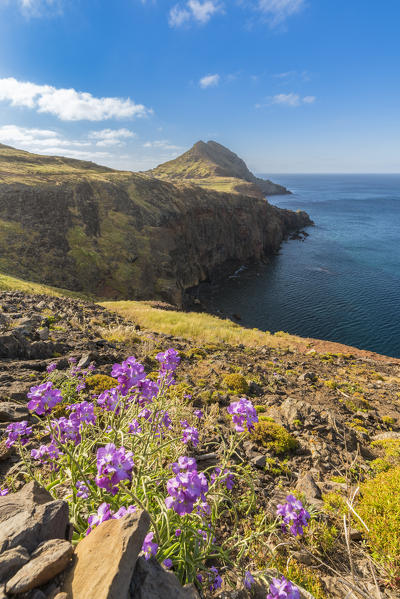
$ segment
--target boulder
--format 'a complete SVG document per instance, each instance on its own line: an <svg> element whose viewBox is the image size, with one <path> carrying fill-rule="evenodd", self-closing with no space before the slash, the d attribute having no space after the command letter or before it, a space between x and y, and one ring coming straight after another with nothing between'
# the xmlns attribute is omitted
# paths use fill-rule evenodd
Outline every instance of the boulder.
<svg viewBox="0 0 400 599"><path fill-rule="evenodd" d="M311 473L307 472L300 477L299 478L295 489L304 494L304 495L309 502L312 503L316 500L322 500L322 494L320 489L316 483Z"/></svg>
<svg viewBox="0 0 400 599"><path fill-rule="evenodd" d="M53 500L52 496L34 480L24 486L21 490L15 493L0 497L0 552L20 546L24 547L30 552L34 551L39 544L50 539L65 539L69 522L68 513L68 506L66 502L59 500Z"/></svg>
<svg viewBox="0 0 400 599"><path fill-rule="evenodd" d="M26 549L22 547L17 547L3 552L0 556L0 583L8 580L23 566L29 561L29 555Z"/></svg>
<svg viewBox="0 0 400 599"><path fill-rule="evenodd" d="M31 560L27 563L11 578L6 585L6 592L12 595L24 593L48 582L64 570L67 566L73 553L73 547L69 541L58 539L52 539L41 544L31 556Z"/></svg>
<svg viewBox="0 0 400 599"><path fill-rule="evenodd" d="M147 560L143 557L138 558L131 584L130 595L131 599L163 599L167 598L182 599L195 599L197 591L189 584L186 589L183 587L173 572L167 571L159 564L155 558Z"/></svg>
<svg viewBox="0 0 400 599"><path fill-rule="evenodd" d="M11 402L0 402L0 422L16 422L24 420L28 420L30 415L28 409L24 406L17 403Z"/></svg>
<svg viewBox="0 0 400 599"><path fill-rule="evenodd" d="M67 593L69 599L129 599L129 587L136 563L149 527L150 521L148 513L143 511L129 514L118 520L108 520L97 527L77 545L72 569L67 572L62 591Z"/></svg>

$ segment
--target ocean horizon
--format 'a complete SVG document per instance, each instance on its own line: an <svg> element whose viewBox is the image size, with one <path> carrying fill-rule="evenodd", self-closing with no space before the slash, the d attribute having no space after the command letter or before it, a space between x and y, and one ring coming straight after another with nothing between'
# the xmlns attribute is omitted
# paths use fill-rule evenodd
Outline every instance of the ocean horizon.
<svg viewBox="0 0 400 599"><path fill-rule="evenodd" d="M400 358L400 242L400 174L269 174L263 176L287 187L293 194L268 198L270 203L282 208L307 211L316 225L307 229L308 236L304 241L290 240L284 242L278 254L272 257L267 265L248 267L236 276L227 279L214 290L211 297L212 309L228 316L239 314L243 325L273 332L283 331L302 336L338 342L394 357Z"/></svg>

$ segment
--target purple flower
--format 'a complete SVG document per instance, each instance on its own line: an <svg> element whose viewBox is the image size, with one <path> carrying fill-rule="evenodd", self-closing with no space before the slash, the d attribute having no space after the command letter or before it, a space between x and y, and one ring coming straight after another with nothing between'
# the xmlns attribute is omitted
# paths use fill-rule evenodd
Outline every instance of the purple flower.
<svg viewBox="0 0 400 599"><path fill-rule="evenodd" d="M114 495L118 492L118 484L123 480L130 480L133 467L132 452L126 451L124 447L116 448L114 444L110 443L103 448L99 448L97 452L97 471L96 484L101 488L103 488Z"/></svg>
<svg viewBox="0 0 400 599"><path fill-rule="evenodd" d="M166 558L163 562L163 565L168 569L172 568L173 564L172 560L170 558Z"/></svg>
<svg viewBox="0 0 400 599"><path fill-rule="evenodd" d="M78 393L84 389L85 389L86 386L85 382L81 382L77 385L76 390L77 394Z"/></svg>
<svg viewBox="0 0 400 599"><path fill-rule="evenodd" d="M1 489L0 487L0 496L5 496L9 493L9 489L7 488L5 488Z"/></svg>
<svg viewBox="0 0 400 599"><path fill-rule="evenodd" d="M96 367L94 363L92 362L88 367L88 371L91 372L93 372L94 371Z"/></svg>
<svg viewBox="0 0 400 599"><path fill-rule="evenodd" d="M226 487L228 490L232 490L232 489L234 485L234 475L230 470L226 469L225 469L223 473L223 476L221 476L220 481L221 483L225 483ZM213 484L221 474L222 471L220 467L216 467L211 475L210 479Z"/></svg>
<svg viewBox="0 0 400 599"><path fill-rule="evenodd" d="M81 428L79 419L74 413L68 418L64 417L51 421L52 429L52 433L55 434L60 442L64 443L68 441L72 441L77 444L79 444L81 440L80 428Z"/></svg>
<svg viewBox="0 0 400 599"><path fill-rule="evenodd" d="M77 489L77 497L84 498L82 499L86 499L88 498L90 493L89 489L86 484L82 481L77 481L76 485L75 485Z"/></svg>
<svg viewBox="0 0 400 599"><path fill-rule="evenodd" d="M203 581L203 576L201 574L197 574L196 577L196 579L199 581L200 585Z"/></svg>
<svg viewBox="0 0 400 599"><path fill-rule="evenodd" d="M250 571L246 571L245 573L244 582L244 586L248 589L250 590L252 586L255 582L255 580Z"/></svg>
<svg viewBox="0 0 400 599"><path fill-rule="evenodd" d="M203 418L203 413L201 409L196 409L195 411L194 409L194 414L199 420Z"/></svg>
<svg viewBox="0 0 400 599"><path fill-rule="evenodd" d="M302 502L292 495L288 495L286 498L287 503L283 504L278 504L276 512L282 519L282 528L286 533L288 526L290 531L294 536L303 535L304 527L308 527L308 522L310 518L310 514L304 508Z"/></svg>
<svg viewBox="0 0 400 599"><path fill-rule="evenodd" d="M181 421L181 425L183 426L183 430L182 431L183 435L181 439L183 443L187 444L190 442L192 443L194 447L198 447L197 446L199 442L198 434L199 436L198 430L194 427L188 426L188 425L187 421Z"/></svg>
<svg viewBox="0 0 400 599"><path fill-rule="evenodd" d="M200 515L210 515L211 513L211 506L205 501L201 501L197 506L197 513Z"/></svg>
<svg viewBox="0 0 400 599"><path fill-rule="evenodd" d="M86 536L92 531L95 526L97 526L103 522L108 520L112 518L112 512L110 508L110 504L103 502L99 507L96 515L89 516L88 521L89 526L86 532Z"/></svg>
<svg viewBox="0 0 400 599"><path fill-rule="evenodd" d="M85 401L83 402L69 405L65 408L71 412L70 418L74 418L75 420L79 421L79 424L85 423L88 424L95 424L96 418L94 411L94 407L92 403Z"/></svg>
<svg viewBox="0 0 400 599"><path fill-rule="evenodd" d="M146 376L143 365L138 362L135 357L131 356L121 364L114 364L113 368L111 372L111 376L117 379L119 383L119 388L122 395L126 396L131 388L138 386L140 382L144 380Z"/></svg>
<svg viewBox="0 0 400 599"><path fill-rule="evenodd" d="M118 388L114 388L107 390L100 394L97 399L97 403L106 411L116 411L116 415L119 413L119 404L121 403L121 399L118 392Z"/></svg>
<svg viewBox="0 0 400 599"><path fill-rule="evenodd" d="M221 587L222 583L222 579L218 572L217 568L215 567L211 567L210 570L209 574L210 590L212 591L216 590Z"/></svg>
<svg viewBox="0 0 400 599"><path fill-rule="evenodd" d="M180 530L179 528L175 530L175 535L177 538L180 537L181 533L182 533L181 528Z"/></svg>
<svg viewBox="0 0 400 599"><path fill-rule="evenodd" d="M50 412L53 407L62 401L62 398L60 390L53 388L53 383L49 381L31 388L27 396L30 400L27 405L29 410L34 411L39 415L42 415Z"/></svg>
<svg viewBox="0 0 400 599"><path fill-rule="evenodd" d="M158 546L157 544L152 542L153 536L154 538L154 534L155 533L151 532L146 535L146 536L143 543L142 550L144 552L144 556L146 560L150 559L150 557L156 555L156 554L158 550Z"/></svg>
<svg viewBox="0 0 400 599"><path fill-rule="evenodd" d="M198 529L197 532L204 542L206 542L208 537L207 532L201 529Z"/></svg>
<svg viewBox="0 0 400 599"><path fill-rule="evenodd" d="M180 358L177 351L171 348L164 352L160 352L155 358L160 362L162 372L163 371L168 371L172 372L176 369L180 362Z"/></svg>
<svg viewBox="0 0 400 599"><path fill-rule="evenodd" d="M71 364L75 364L77 362L77 358L73 357L69 357L71 358L68 358L68 362Z"/></svg>
<svg viewBox="0 0 400 599"><path fill-rule="evenodd" d="M8 433L8 437L6 441L6 445L8 449L15 444L18 440L22 445L26 445L29 441L28 437L32 434L32 427L29 427L27 421L23 421L19 422L10 424L5 428Z"/></svg>
<svg viewBox="0 0 400 599"><path fill-rule="evenodd" d="M122 505L116 513L111 517L114 519L119 519L125 516L126 514L135 513L137 509L135 505L131 505L127 508L123 506Z"/></svg>
<svg viewBox="0 0 400 599"><path fill-rule="evenodd" d="M57 363L55 362L53 362L49 364L46 369L48 374L52 372L57 368Z"/></svg>
<svg viewBox="0 0 400 599"><path fill-rule="evenodd" d="M269 594L267 595L267 599L300 599L300 594L298 588L295 586L283 576L281 579L273 578L270 585Z"/></svg>
<svg viewBox="0 0 400 599"><path fill-rule="evenodd" d="M136 401L141 406L147 403L151 403L154 397L156 397L159 391L159 387L156 382L146 378L139 382L138 388L140 395Z"/></svg>
<svg viewBox="0 0 400 599"><path fill-rule="evenodd" d="M250 400L242 397L239 401L233 402L230 405L227 409L228 413L232 414L232 420L235 425L235 430L238 432L244 432L244 424L246 420L246 426L249 432L254 428L254 423L258 423L258 416L256 411Z"/></svg>
<svg viewBox="0 0 400 599"><path fill-rule="evenodd" d="M138 420L136 419L134 419L129 425L128 432L132 434L138 434L142 433L142 429Z"/></svg>
<svg viewBox="0 0 400 599"><path fill-rule="evenodd" d="M197 471L197 464L195 459L184 456L180 456L178 459L178 462L173 463L171 467L172 467L172 471L176 474L177 474L182 471Z"/></svg>
<svg viewBox="0 0 400 599"><path fill-rule="evenodd" d="M61 453L57 445L53 441L49 444L40 446L39 449L31 449L31 457L36 460L38 460L43 463L47 463L49 461L53 461L57 459L61 454Z"/></svg>
<svg viewBox="0 0 400 599"><path fill-rule="evenodd" d="M194 504L200 499L206 502L205 494L208 490L208 483L203 473L198 473L195 460L190 466L191 470L181 468L189 465L190 458L180 458L177 462L181 462L172 466L177 467L183 470L177 474L175 478L167 480L167 489L169 496L165 500L166 508L172 508L175 512L181 516L191 513L194 508Z"/></svg>

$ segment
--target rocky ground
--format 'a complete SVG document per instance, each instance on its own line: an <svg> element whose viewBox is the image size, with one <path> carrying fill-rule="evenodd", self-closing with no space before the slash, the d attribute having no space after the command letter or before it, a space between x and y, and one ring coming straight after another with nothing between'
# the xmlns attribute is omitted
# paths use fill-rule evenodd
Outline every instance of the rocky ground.
<svg viewBox="0 0 400 599"><path fill-rule="evenodd" d="M29 296L19 292L0 293L0 487L5 479L15 478L17 487L23 487L23 481L18 480L18 458L1 440L7 425L11 422L30 418L26 406L26 394L31 386L41 381L49 363L56 362L59 370L68 369L68 358L74 357L83 368L94 362L98 373L110 374L112 364L133 354L141 359L148 371L152 371L155 352L172 347L180 351L181 359L176 390L196 406L204 408L221 422L225 421L225 408L234 397L245 395L251 399L262 419L263 433L250 436L238 451L238 457L252 467L257 495L257 513L274 513L275 506L287 493L297 489L311 510L321 513L320 525L308 543L292 542L291 552L302 582L312 575L314 582L308 584L317 599L349 597L396 597L398 593L381 582L379 572L371 572L370 561L361 530L351 527L346 537L341 530L342 522L338 515L340 503L353 495L359 484L370 474L375 460L384 458L380 447L373 443L376 439L400 439L400 361L365 354L347 347L347 351L327 352L320 346L310 350L306 344L298 349L215 345L196 345L189 340L146 331L97 305L77 300L39 296ZM203 443L197 449L197 459L212 450L218 454L218 444L211 427L203 432ZM48 583L42 590L23 595L32 599L55 597L60 588ZM260 545L253 558L254 564L262 569L266 549ZM70 555L65 545L63 555ZM353 588L354 595L346 595Z"/></svg>

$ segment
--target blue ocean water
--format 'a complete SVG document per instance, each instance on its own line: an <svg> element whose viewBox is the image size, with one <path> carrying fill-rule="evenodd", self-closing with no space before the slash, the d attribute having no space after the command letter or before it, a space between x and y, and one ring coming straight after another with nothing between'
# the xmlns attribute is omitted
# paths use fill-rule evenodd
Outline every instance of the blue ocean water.
<svg viewBox="0 0 400 599"><path fill-rule="evenodd" d="M224 282L213 295L213 306L229 316L237 312L241 317L241 324L274 332L281 330L302 336L331 340L395 357L400 357L400 175L268 175L272 180L285 186L292 191L293 195L271 197L270 202L280 207L308 211L316 226L308 229L309 237L304 241L291 240L284 243L278 255L273 257L268 265L243 271L238 277Z"/></svg>

